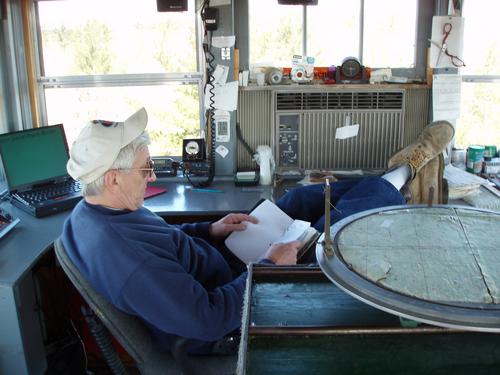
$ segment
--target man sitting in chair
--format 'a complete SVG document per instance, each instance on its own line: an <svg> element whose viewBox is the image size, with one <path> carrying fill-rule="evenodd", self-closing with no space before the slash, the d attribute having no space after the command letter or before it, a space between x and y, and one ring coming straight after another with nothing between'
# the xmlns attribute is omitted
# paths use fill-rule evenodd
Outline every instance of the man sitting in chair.
<svg viewBox="0 0 500 375"><path fill-rule="evenodd" d="M239 327L247 272L237 275L214 244L234 230L245 230L245 222L256 222L255 218L245 214L230 214L213 223L186 224L179 226L167 224L163 219L142 206L147 183L156 180L148 149L149 140L146 132L147 114L142 108L123 122L92 121L86 125L72 146L67 168L72 177L82 181L84 199L76 206L64 225L62 240L70 258L95 289L120 310L138 317L149 327L154 337L167 349L178 336L194 340L189 352L210 353L213 343ZM332 186L332 200L339 210L332 210L332 223L354 213L372 208L405 203L399 189L416 178L441 153L453 135L453 128L447 122L439 122L426 128L417 142L401 151L392 158L395 168L382 177L369 177L353 182L340 181ZM296 189L282 198L277 204L293 217L313 222L317 228L321 229L324 197L318 187ZM271 245L261 262L270 264L285 265L295 264L300 241Z"/></svg>

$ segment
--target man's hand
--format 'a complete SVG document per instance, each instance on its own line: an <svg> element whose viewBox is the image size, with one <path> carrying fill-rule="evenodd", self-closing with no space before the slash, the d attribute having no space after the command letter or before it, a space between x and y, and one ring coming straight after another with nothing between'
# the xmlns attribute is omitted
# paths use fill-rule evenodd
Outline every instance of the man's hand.
<svg viewBox="0 0 500 375"><path fill-rule="evenodd" d="M264 257L270 260L277 265L293 265L297 263L297 253L301 246L302 242L298 240L290 242L274 244L268 249Z"/></svg>
<svg viewBox="0 0 500 375"><path fill-rule="evenodd" d="M234 231L241 231L246 229L246 225L245 221L257 224L258 220L254 217L246 214L238 213L236 214L231 214L227 215L218 221L213 223L209 227L209 233L212 238L223 238L229 234Z"/></svg>

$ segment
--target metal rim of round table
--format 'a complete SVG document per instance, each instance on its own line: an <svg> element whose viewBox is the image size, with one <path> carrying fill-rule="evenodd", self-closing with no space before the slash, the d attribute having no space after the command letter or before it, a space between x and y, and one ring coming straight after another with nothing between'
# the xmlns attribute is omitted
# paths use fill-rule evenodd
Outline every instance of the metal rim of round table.
<svg viewBox="0 0 500 375"><path fill-rule="evenodd" d="M366 217L386 211L428 208L428 206L422 205L409 206L401 205L368 210L348 217L338 222L331 227L331 235L334 253L333 257L327 257L323 250L324 232L319 239L316 249L316 255L319 266L327 277L339 287L352 296L374 307L395 315L425 323L444 327L486 332L500 332L500 304L493 306L489 304L459 304L428 301L391 290L375 283L362 276L349 268L343 260L341 253L336 242L339 234L348 224ZM461 206L437 205L432 207L466 210L471 210L495 214L500 216L498 212L471 207Z"/></svg>

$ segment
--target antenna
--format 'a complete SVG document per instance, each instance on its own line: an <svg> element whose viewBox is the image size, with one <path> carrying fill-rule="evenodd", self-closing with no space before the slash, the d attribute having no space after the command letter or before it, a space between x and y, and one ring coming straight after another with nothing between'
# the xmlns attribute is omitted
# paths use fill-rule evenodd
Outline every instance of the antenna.
<svg viewBox="0 0 500 375"><path fill-rule="evenodd" d="M330 193L331 189L328 177L325 180L325 214L324 212L325 218L325 222L324 235L325 235L323 243L323 249L324 253L327 257L331 257L334 255L332 241L331 242L330 223Z"/></svg>

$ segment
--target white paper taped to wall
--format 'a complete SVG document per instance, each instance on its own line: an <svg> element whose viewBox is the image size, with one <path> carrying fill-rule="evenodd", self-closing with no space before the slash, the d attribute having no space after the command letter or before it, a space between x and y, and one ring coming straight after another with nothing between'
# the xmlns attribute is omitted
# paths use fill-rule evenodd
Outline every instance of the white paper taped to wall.
<svg viewBox="0 0 500 375"><path fill-rule="evenodd" d="M443 75L433 75L433 86L432 90L433 104L433 121L444 120L452 121L460 117L461 86L462 78L460 75L441 74Z"/></svg>
<svg viewBox="0 0 500 375"><path fill-rule="evenodd" d="M220 85L224 85L227 81L229 71L229 67L227 66L218 64L213 74L214 82L220 84Z"/></svg>
<svg viewBox="0 0 500 375"><path fill-rule="evenodd" d="M218 48L233 47L235 43L235 36L218 36L212 38L212 44L213 46Z"/></svg>
<svg viewBox="0 0 500 375"><path fill-rule="evenodd" d="M338 128L336 130L335 138L338 139L345 139L357 136L359 129L359 124L353 124L355 125L351 125Z"/></svg>
<svg viewBox="0 0 500 375"><path fill-rule="evenodd" d="M215 84L213 89L214 95L213 99L214 101L213 107L216 109L220 109L228 111L232 111L236 110L237 106L238 94L238 84L237 80L232 82L229 82L224 85ZM210 91L211 85L207 85L205 92L205 103L204 101L205 108L209 108L211 103L211 99L212 99Z"/></svg>

